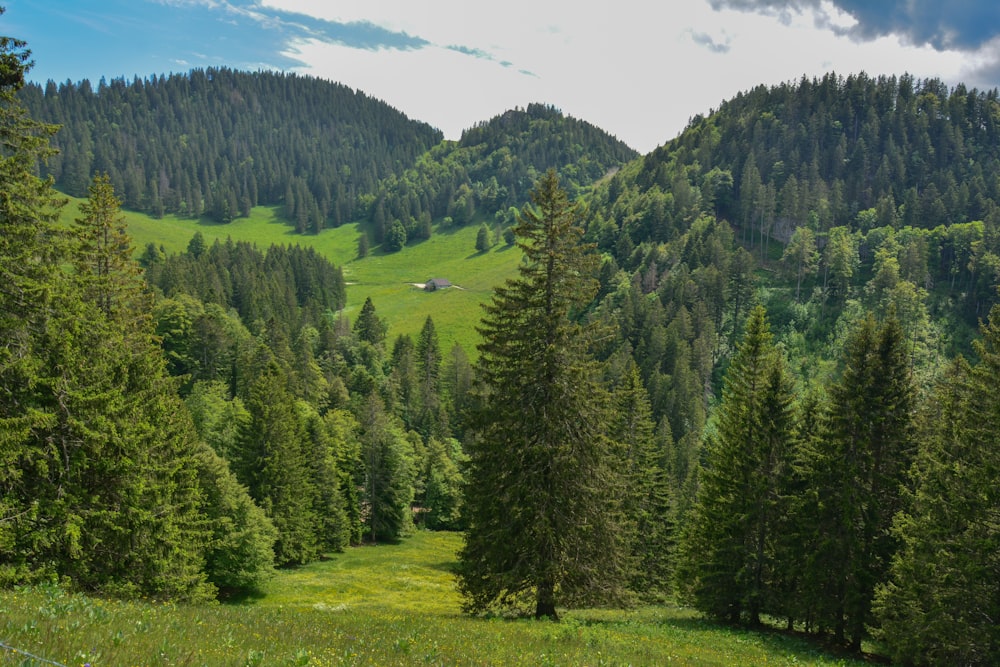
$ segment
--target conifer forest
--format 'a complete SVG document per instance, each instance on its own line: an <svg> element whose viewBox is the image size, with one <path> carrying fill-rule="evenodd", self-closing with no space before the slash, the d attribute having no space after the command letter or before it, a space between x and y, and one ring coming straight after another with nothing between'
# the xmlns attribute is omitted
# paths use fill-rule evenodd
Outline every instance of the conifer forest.
<svg viewBox="0 0 1000 667"><path fill-rule="evenodd" d="M132 80L30 83L30 44L5 36L0 39L0 588L53 582L90 595L201 604L252 594L280 568L302 565L363 545L399 542L417 530L462 532L455 578L465 614L557 618L571 608L683 604L724 625L800 633L850 653L873 641L884 659L903 665L1000 665L1000 99L998 93L899 76L831 75L746 90L690 121L681 135L643 156L597 127L544 104L517 108L477 124L455 141L362 92L307 76L217 68ZM515 251L521 259L470 323L477 346L442 345L431 315L416 335L395 333L373 298L345 313L350 280L305 239L356 224L358 259L420 251L420 242L467 227L480 230L473 252ZM183 253L132 245L125 211L231 225L260 205L279 207L290 242L263 248L234 232L225 242L194 234ZM67 196L83 201L68 221Z"/></svg>

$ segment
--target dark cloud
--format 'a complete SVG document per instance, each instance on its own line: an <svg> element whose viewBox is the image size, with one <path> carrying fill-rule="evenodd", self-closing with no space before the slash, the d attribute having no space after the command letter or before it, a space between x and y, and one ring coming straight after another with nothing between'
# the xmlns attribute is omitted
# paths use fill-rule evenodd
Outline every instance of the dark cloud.
<svg viewBox="0 0 1000 667"><path fill-rule="evenodd" d="M706 33L691 32L691 36L693 41L697 44L704 47L713 52L722 54L729 52L731 47L728 38L723 42L718 42L711 36Z"/></svg>
<svg viewBox="0 0 1000 667"><path fill-rule="evenodd" d="M818 10L820 25L861 40L869 40L888 35L897 35L914 45L930 45L936 49L948 49L975 50L1000 34L1000 3L996 0L863 0L830 0L831 4L852 16L858 23L850 28L835 27L824 14L820 0L709 0L712 7L717 10L722 8L771 14L787 20L792 14L810 10Z"/></svg>
<svg viewBox="0 0 1000 667"><path fill-rule="evenodd" d="M1000 44L994 43L984 49L978 54L977 62L969 66L961 74L960 79L969 87L973 87L983 90L991 90L1000 88Z"/></svg>

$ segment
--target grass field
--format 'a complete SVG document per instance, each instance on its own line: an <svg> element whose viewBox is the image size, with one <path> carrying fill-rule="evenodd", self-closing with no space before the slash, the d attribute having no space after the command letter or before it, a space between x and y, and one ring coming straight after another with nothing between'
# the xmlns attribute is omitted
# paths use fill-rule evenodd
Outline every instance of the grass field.
<svg viewBox="0 0 1000 667"><path fill-rule="evenodd" d="M489 300L493 288L515 272L521 254L517 249L500 244L484 254L474 250L479 223L456 229L437 229L431 239L412 244L397 253L384 253L376 248L364 259L357 258L359 232L357 224L349 224L314 235L298 235L279 215L280 207L255 207L248 218L241 218L227 224L169 216L157 220L136 212L124 211L137 254L150 242L163 246L170 253L183 252L194 233L200 231L209 244L228 237L253 243L263 250L273 244L299 245L314 248L343 270L348 286L345 314L352 319L367 297L371 297L377 313L389 323L389 343L399 334L418 334L428 314L433 317L442 352L446 354L457 341L472 358L479 338L474 330L482 315L481 304ZM413 286L432 278L445 278L458 287L430 293ZM62 214L66 221L79 217L78 204L84 200L72 199Z"/></svg>
<svg viewBox="0 0 1000 667"><path fill-rule="evenodd" d="M762 634L713 625L687 610L670 607L647 607L629 611L588 610L565 613L562 622L470 618L462 615L452 573L460 538L457 534L420 532L398 544L355 548L325 561L277 574L262 597L237 604L191 606L144 602L118 602L67 594L53 587L0 592L0 642L21 652L0 647L0 665L52 665L26 656L23 652L63 665L119 666L132 665L552 665L864 665L858 662L827 655L801 640L779 634Z"/></svg>

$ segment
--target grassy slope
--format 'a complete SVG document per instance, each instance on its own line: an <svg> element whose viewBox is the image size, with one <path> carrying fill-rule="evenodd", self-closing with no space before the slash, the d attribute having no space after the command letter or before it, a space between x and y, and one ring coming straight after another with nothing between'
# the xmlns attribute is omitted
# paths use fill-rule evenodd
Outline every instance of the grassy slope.
<svg viewBox="0 0 1000 667"><path fill-rule="evenodd" d="M346 315L351 318L370 295L378 313L389 323L389 344L399 334L417 335L429 314L433 317L442 352L446 354L456 341L474 358L478 338L474 328L482 316L480 305L489 299L493 288L515 272L521 252L502 244L485 253L475 252L478 222L456 230L437 230L431 239L411 245L396 253L383 253L377 248L364 259L357 258L359 232L356 224L350 224L315 235L299 235L279 217L279 207L256 207L250 216L225 225L169 216L156 220L140 213L124 212L135 248L140 251L150 242L163 245L168 253L182 252L196 231L200 231L208 243L229 238L252 242L264 250L272 244L312 246L343 270L348 283ZM429 293L414 287L408 283L422 283L432 277L445 278L461 288ZM77 206L81 200L72 200L62 214L65 221L79 216Z"/></svg>
<svg viewBox="0 0 1000 667"><path fill-rule="evenodd" d="M641 608L633 611L589 610L567 613L561 623L471 618L461 615L451 573L461 538L454 534L421 532L397 545L354 548L327 561L279 573L261 599L237 605L189 606L142 602L126 603L66 595L55 589L0 591L0 643L68 665L265 665L398 665L421 664L470 665L861 665L865 663L836 659L795 638L724 628L699 619L687 610L670 607ZM29 661L0 647L0 664L43 664Z"/></svg>

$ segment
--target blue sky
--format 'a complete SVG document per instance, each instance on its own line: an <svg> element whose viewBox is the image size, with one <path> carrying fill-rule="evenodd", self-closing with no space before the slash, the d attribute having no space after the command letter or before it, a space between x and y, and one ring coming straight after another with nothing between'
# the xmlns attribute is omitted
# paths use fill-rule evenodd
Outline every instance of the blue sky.
<svg viewBox="0 0 1000 667"><path fill-rule="evenodd" d="M40 82L154 75L211 66L295 71L338 81L384 100L410 116L440 128L448 138L458 138L462 130L514 107L542 101L603 128L644 153L677 135L692 115L705 113L744 89L827 73L910 74L983 88L1000 86L1000 3L995 0L669 0L618 0L598 5L560 0L508 0L504 3L463 0L0 0L8 9L0 19L0 33L27 40L37 63L30 77Z"/></svg>

